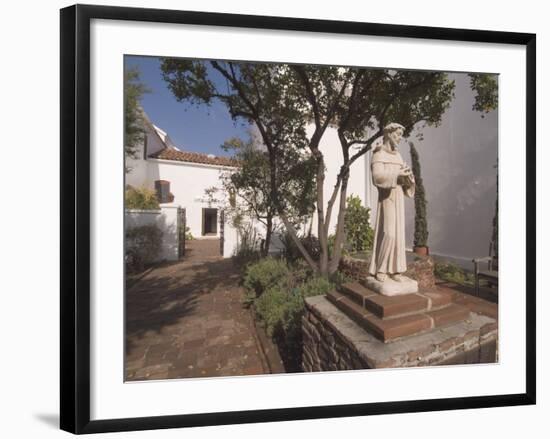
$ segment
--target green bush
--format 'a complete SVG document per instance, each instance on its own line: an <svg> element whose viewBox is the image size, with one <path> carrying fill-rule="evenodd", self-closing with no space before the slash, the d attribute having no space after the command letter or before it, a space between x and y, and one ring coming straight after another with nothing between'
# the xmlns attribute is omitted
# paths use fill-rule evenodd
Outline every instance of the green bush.
<svg viewBox="0 0 550 439"><path fill-rule="evenodd" d="M279 284L270 288L254 302L254 306L257 316L264 326L269 336L273 336L278 331L282 330L282 324L286 310L288 307L289 298L287 292Z"/></svg>
<svg viewBox="0 0 550 439"><path fill-rule="evenodd" d="M187 241L194 240L194 238L191 232L189 227L187 225L185 228L185 240Z"/></svg>
<svg viewBox="0 0 550 439"><path fill-rule="evenodd" d="M247 267L243 284L249 296L255 297L259 297L270 288L278 284L289 277L291 273L289 268L285 261L271 257L267 257L258 261L257 263L252 264Z"/></svg>
<svg viewBox="0 0 550 439"><path fill-rule="evenodd" d="M304 310L304 298L328 293L334 286L324 278L314 277L307 281L302 283L295 287L292 287L292 281L283 281L271 287L254 302L255 311L257 316L264 326L268 335L276 337L285 344L286 350L293 350L301 343L301 321Z"/></svg>
<svg viewBox="0 0 550 439"><path fill-rule="evenodd" d="M303 255L292 238L289 232L285 232L282 236L281 239L283 246L283 257L291 264L293 264L299 260L303 259ZM319 260L320 250L320 244L318 238L312 235L309 235L298 238L311 257L315 260Z"/></svg>
<svg viewBox="0 0 550 439"><path fill-rule="evenodd" d="M125 209L133 209L154 210L159 209L159 205L156 193L154 190L143 187L139 188L135 188L131 186L127 186L125 193Z"/></svg>
<svg viewBox="0 0 550 439"><path fill-rule="evenodd" d="M472 273L470 273L456 265L450 262L436 262L434 268L434 272L435 276L441 279L446 281L468 286L474 286L474 277Z"/></svg>
<svg viewBox="0 0 550 439"><path fill-rule="evenodd" d="M236 266L243 268L246 270L249 265L254 263L258 261L261 256L260 251L252 248L246 247L239 247L235 251L232 259Z"/></svg>
<svg viewBox="0 0 550 439"><path fill-rule="evenodd" d="M333 288L333 284L324 278L320 277L314 277L298 286L296 290L299 296L303 298L320 295L326 294Z"/></svg>
<svg viewBox="0 0 550 439"><path fill-rule="evenodd" d="M125 261L127 272L137 272L142 270L149 264L155 261L161 250L162 246L162 231L155 225L145 225L128 229L125 234L126 243L125 256Z"/></svg>
<svg viewBox="0 0 550 439"><path fill-rule="evenodd" d="M257 319L277 344L287 371L300 371L302 350L301 331L301 321L305 308L304 298L312 296L326 294L334 287L332 283L323 278L313 276L311 270L301 258L293 265L288 265L283 259L265 258L249 266L245 275L244 284L247 291L246 301L253 305Z"/></svg>
<svg viewBox="0 0 550 439"><path fill-rule="evenodd" d="M345 212L345 223L344 225L346 237L346 245L351 252L361 252L369 250L373 247L374 232L369 223L370 213L370 208L362 206L361 199L357 196L350 195L347 199L347 204Z"/></svg>

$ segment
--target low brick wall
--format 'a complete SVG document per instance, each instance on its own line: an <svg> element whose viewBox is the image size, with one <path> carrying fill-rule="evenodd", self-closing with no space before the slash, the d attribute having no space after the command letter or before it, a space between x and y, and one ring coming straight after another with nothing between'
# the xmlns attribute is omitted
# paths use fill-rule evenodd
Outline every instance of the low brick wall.
<svg viewBox="0 0 550 439"><path fill-rule="evenodd" d="M434 263L433 259L430 257L413 256L414 260L407 263L408 269L405 275L417 281L420 289L429 290L435 288ZM340 261L339 269L347 276L354 279L359 280L366 278L370 274L368 272L370 261L363 259L354 258L350 256L344 255Z"/></svg>
<svg viewBox="0 0 550 439"><path fill-rule="evenodd" d="M466 321L437 330L414 336L408 337L385 344L367 332L328 301L324 295L306 298L306 310L302 319L303 347L302 367L305 372L320 371L350 370L378 368L479 363L493 363L497 361L497 338L498 328L496 320L487 316L471 313L470 318Z"/></svg>

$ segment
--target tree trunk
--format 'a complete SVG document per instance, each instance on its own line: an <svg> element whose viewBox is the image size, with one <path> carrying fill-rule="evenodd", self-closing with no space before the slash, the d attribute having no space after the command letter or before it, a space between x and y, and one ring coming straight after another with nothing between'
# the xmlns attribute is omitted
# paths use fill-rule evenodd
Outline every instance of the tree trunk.
<svg viewBox="0 0 550 439"><path fill-rule="evenodd" d="M262 255L263 257L267 257L269 253L270 244L272 237L273 224L273 220L271 215L269 215L266 220L266 235L264 243L264 246L262 250Z"/></svg>
<svg viewBox="0 0 550 439"><path fill-rule="evenodd" d="M348 182L349 178L349 169L343 176L340 189L340 196L336 232L333 253L328 269L330 275L334 274L338 268L342 253L342 250L345 239L345 214Z"/></svg>
<svg viewBox="0 0 550 439"><path fill-rule="evenodd" d="M315 273L319 273L319 266L313 259L309 254L305 248L297 235L296 231L293 225L289 221L284 213L278 213L283 222L288 232L290 233L291 237L304 257L306 261Z"/></svg>
<svg viewBox="0 0 550 439"><path fill-rule="evenodd" d="M327 234L325 229L324 212L324 191L325 171L324 158L321 152L317 149L317 170L316 179L317 201L318 233L318 237L320 246L319 265L319 272L321 276L328 278L328 243Z"/></svg>

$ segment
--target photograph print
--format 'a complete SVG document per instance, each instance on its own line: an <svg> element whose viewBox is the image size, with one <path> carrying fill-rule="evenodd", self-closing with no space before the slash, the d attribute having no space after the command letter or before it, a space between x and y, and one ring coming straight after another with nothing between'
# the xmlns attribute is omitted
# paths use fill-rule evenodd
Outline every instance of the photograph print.
<svg viewBox="0 0 550 439"><path fill-rule="evenodd" d="M370 67L297 64L124 55L124 153L125 381L136 381L372 369L471 365L498 362L498 74L489 72L449 72Z"/></svg>

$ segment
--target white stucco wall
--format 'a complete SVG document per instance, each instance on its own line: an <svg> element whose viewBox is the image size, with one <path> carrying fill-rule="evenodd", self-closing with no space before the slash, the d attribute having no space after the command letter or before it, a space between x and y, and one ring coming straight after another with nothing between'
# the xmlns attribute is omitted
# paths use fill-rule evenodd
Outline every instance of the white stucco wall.
<svg viewBox="0 0 550 439"><path fill-rule="evenodd" d="M195 238L202 239L202 208L220 208L216 203L209 203L205 194L206 189L213 187L221 187L220 178L224 173L231 172L232 168L226 167L148 158L144 159L144 148L142 144L137 159L127 159L127 164L132 170L127 174L125 183L137 187L145 187L153 189L155 180L166 180L170 182L170 191L175 197L170 206L186 208L187 225ZM336 130L328 128L319 146L325 157L326 170L324 187L325 206L332 192L343 158ZM360 158L352 165L348 187L348 196L353 194L360 197L364 205L372 198L375 206L376 191L372 189L368 168L368 155ZM239 243L239 236L227 220L224 229L224 257L233 255ZM161 137L152 125L148 124L147 135L147 153L150 154L164 147ZM330 234L334 233L336 225L339 197L337 197L331 217ZM281 252L281 243L274 235L271 252ZM265 233L263 225L257 223L256 228L261 235ZM312 231L316 234L317 220L314 216ZM219 237L220 228L218 223L216 236L206 238ZM308 133L310 136L314 127L310 127ZM310 227L307 223L302 231Z"/></svg>
<svg viewBox="0 0 550 439"><path fill-rule="evenodd" d="M162 249L157 260L167 260L169 261L178 260L178 246L179 242L177 230L177 206L161 206L160 210L143 210L129 209L125 211L125 230L146 225L156 225L162 232Z"/></svg>
<svg viewBox="0 0 550 439"><path fill-rule="evenodd" d="M127 159L128 165L132 168L130 172L126 174L126 183L135 187L144 187L155 190L155 180L165 180L170 182L170 192L175 196L172 203L163 205L163 209L172 208L176 213L177 207L186 208L186 224L194 238L201 239L211 239L220 237L220 210L217 204L208 202L205 191L212 187L221 187L220 178L223 173L231 172L231 167L217 166L148 158L144 161L142 153L137 160ZM218 222L216 236L202 237L202 208L218 208ZM234 252L238 242L237 231L226 221L224 227L224 257L230 257ZM158 135L153 130L149 128L147 152L151 153L151 149L157 150L163 146Z"/></svg>
<svg viewBox="0 0 550 439"><path fill-rule="evenodd" d="M222 173L230 171L231 168L218 167L199 164L153 159L148 159L148 177L149 187L154 188L154 181L159 180L166 180L170 182L170 191L174 196L173 204L178 205L186 209L186 215L187 225L195 238L200 238L202 235L202 208L219 208L215 203L209 203L206 196L205 191L212 187L220 187L220 177ZM218 224L216 236L219 236L220 229ZM218 212L218 223L219 221L219 210Z"/></svg>
<svg viewBox="0 0 550 439"><path fill-rule="evenodd" d="M148 162L144 158L145 154L149 155L159 151L165 147L162 140L150 122L146 122L146 143L140 144L137 148L136 158L125 157L125 161L126 167L130 169L130 172L127 172L125 176L125 184L137 187L150 187L148 179Z"/></svg>
<svg viewBox="0 0 550 439"><path fill-rule="evenodd" d="M336 129L328 127L321 141L320 149L324 156L326 168L324 187L324 191L325 211L336 182L336 179L343 161L343 156ZM365 156L362 156L353 163L350 169L350 176L348 184L347 195L354 195L359 197L364 205L366 205L367 199L366 181L368 176L366 173L365 160ZM329 234L335 233L338 212L339 196L337 196L332 212L330 225ZM313 223L313 232L316 233L317 223L316 214ZM308 129L308 136L314 131L311 125Z"/></svg>

